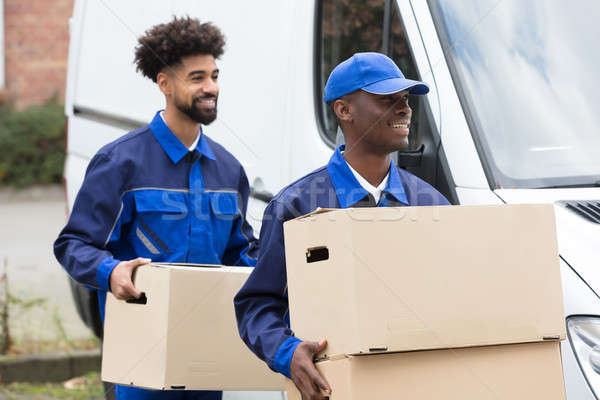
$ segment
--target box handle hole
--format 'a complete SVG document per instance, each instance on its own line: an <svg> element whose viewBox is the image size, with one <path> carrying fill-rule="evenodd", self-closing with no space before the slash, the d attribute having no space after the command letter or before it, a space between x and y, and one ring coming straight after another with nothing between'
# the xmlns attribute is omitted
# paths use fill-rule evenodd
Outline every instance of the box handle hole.
<svg viewBox="0 0 600 400"><path fill-rule="evenodd" d="M142 291L140 298L134 298L126 300L127 303L134 304L143 304L143 305L147 304L147 298L144 291L143 293Z"/></svg>
<svg viewBox="0 0 600 400"><path fill-rule="evenodd" d="M307 263L311 263L325 260L329 259L329 252L328 248L324 246L319 246L321 247L316 247L307 249L306 253L306 257Z"/></svg>

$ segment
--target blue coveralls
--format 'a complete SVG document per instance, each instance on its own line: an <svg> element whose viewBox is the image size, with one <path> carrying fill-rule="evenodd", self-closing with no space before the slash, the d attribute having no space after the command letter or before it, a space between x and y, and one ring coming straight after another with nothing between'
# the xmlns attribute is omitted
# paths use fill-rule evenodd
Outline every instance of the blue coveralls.
<svg viewBox="0 0 600 400"><path fill-rule="evenodd" d="M228 151L202 133L195 151L189 151L170 130L158 112L150 124L127 134L100 149L89 164L84 181L76 199L69 221L54 244L56 258L75 281L97 289L100 312L103 320L110 273L119 262L142 257L149 258L156 262L178 262L252 266L256 265L257 242L250 226L245 218L249 193L249 184L242 166ZM117 399L221 399L221 392L153 391L121 386L116 386Z"/></svg>
<svg viewBox="0 0 600 400"><path fill-rule="evenodd" d="M382 193L379 203L375 204L374 198L359 184L342 155L345 146L340 146L333 155L327 165L309 174L288 186L275 196L265 210L260 237L261 246L257 265L247 281L237 294L234 300L240 336L252 351L272 369L290 378L290 365L293 353L301 340L295 337L289 325L286 270L284 246L283 227L284 222L313 211L317 208L340 208L374 206L382 207L403 206L448 205L446 198L430 185L392 163L390 165L388 184Z"/></svg>

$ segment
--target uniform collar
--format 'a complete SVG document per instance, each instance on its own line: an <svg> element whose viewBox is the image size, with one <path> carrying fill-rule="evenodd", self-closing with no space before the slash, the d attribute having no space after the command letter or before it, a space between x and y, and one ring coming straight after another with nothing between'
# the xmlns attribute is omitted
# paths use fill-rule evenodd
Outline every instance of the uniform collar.
<svg viewBox="0 0 600 400"><path fill-rule="evenodd" d="M182 158L188 154L189 150L172 132L168 126L165 123L160 115L161 109L155 115L149 126L155 137L163 149L174 163L177 164ZM215 160L215 157L211 149L206 137L203 133L201 128L199 141L195 150L199 152L203 156L207 157L208 159Z"/></svg>
<svg viewBox="0 0 600 400"><path fill-rule="evenodd" d="M345 146L343 145L336 149L327 165L327 169L331 178L341 208L347 208L354 205L368 196L369 192L361 186L353 174L342 155ZM388 195L394 198L399 202L405 205L408 205L406 194L401 180L399 174L392 161L390 161L390 165L388 183L382 194L380 204L387 203L385 196Z"/></svg>

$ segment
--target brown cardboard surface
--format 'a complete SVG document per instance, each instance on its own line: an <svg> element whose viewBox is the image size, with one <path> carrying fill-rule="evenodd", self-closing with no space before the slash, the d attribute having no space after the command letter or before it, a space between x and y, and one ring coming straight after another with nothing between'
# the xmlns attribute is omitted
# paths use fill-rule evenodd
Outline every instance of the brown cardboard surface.
<svg viewBox="0 0 600 400"><path fill-rule="evenodd" d="M553 205L507 205L503 206L479 206L368 208L348 209L323 212L286 222L284 226L291 327L299 338L309 340L329 339L326 354L355 354L379 350L400 351L465 347L564 339L565 327ZM329 259L308 263L306 252L327 247Z"/></svg>
<svg viewBox="0 0 600 400"><path fill-rule="evenodd" d="M106 381L155 389L170 389L174 386L192 390L282 390L284 386L283 376L273 372L246 347L238 335L233 303L233 298L253 268L153 264L140 267L136 271L135 286L146 294L148 304L131 304L117 300L110 293L107 297L102 366L102 379Z"/></svg>
<svg viewBox="0 0 600 400"><path fill-rule="evenodd" d="M386 354L353 356L339 360L317 362L316 367L332 387L331 400L395 399L400 398L415 400L445 399L468 400L529 400L533 399L564 400L565 396L560 353L560 343L556 341L520 344ZM288 400L301 400L300 393L289 379L286 384Z"/></svg>

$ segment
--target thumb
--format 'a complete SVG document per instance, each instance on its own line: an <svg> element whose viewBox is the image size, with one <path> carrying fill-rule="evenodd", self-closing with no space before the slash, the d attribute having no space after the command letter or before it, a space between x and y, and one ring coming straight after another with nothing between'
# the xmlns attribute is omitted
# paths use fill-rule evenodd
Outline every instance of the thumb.
<svg viewBox="0 0 600 400"><path fill-rule="evenodd" d="M143 265L147 264L151 262L151 259L139 257L133 260L132 260L130 265L132 269L135 269L140 266Z"/></svg>
<svg viewBox="0 0 600 400"><path fill-rule="evenodd" d="M319 353L321 352L326 348L327 344L327 341L324 337L322 340L315 344L317 345L313 348L315 353Z"/></svg>

